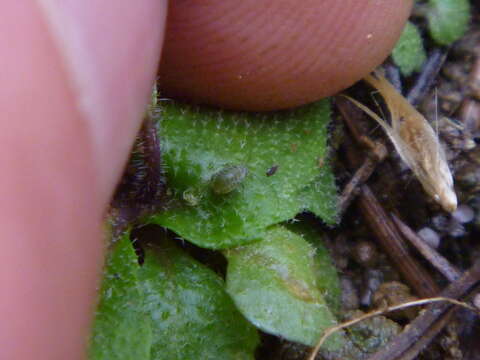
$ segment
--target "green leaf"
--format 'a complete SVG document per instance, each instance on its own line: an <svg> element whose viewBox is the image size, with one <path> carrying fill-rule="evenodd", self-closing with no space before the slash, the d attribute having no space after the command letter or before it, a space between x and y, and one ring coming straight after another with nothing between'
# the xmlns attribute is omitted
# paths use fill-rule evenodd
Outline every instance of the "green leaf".
<svg viewBox="0 0 480 360"><path fill-rule="evenodd" d="M146 296L145 307L153 321L153 342L151 355L152 360L225 359L254 359L253 353L259 341L256 329L243 318L224 289L224 282L217 274L191 258L170 241L164 241L161 247L147 248L144 263L140 271L141 286Z"/></svg>
<svg viewBox="0 0 480 360"><path fill-rule="evenodd" d="M165 102L160 119L162 150L167 169L168 185L172 190L173 199L168 209L146 220L169 228L181 236L202 247L213 248L228 248L260 239L268 226L291 218L304 209L309 209L330 224L336 222L336 195L334 179L326 160L327 150L327 127L330 113L328 100L324 100L294 110L270 113L242 113L190 106L174 102Z"/></svg>
<svg viewBox="0 0 480 360"><path fill-rule="evenodd" d="M468 27L470 18L470 5L468 0L429 0L428 5L427 17L429 24L430 33L433 39L438 43L442 45L448 45L463 36Z"/></svg>
<svg viewBox="0 0 480 360"><path fill-rule="evenodd" d="M341 290L339 277L330 255L323 242L322 236L315 228L313 224L302 221L295 221L295 222L283 224L286 229L300 236L310 244L313 246L316 252L314 269L317 286L325 299L330 309L335 313L340 309L341 301Z"/></svg>
<svg viewBox="0 0 480 360"><path fill-rule="evenodd" d="M146 315L142 310L143 302L142 294L137 287L139 265L129 239L130 234L126 233L115 245L108 258L101 290L101 298L97 309L89 351L89 360L135 360L150 359L151 333L151 324Z"/></svg>
<svg viewBox="0 0 480 360"><path fill-rule="evenodd" d="M416 26L410 22L407 22L401 36L392 52L392 57L395 63L400 69L403 75L407 76L411 75L412 72L420 70L426 58L426 54L423 46L423 42L420 34Z"/></svg>
<svg viewBox="0 0 480 360"><path fill-rule="evenodd" d="M225 251L228 260L227 279L227 290L234 300L237 306L247 319L259 328L267 332L284 337L289 340L299 342L311 346L315 344L324 330L335 324L335 319L326 302L323 295L325 290L319 283L318 274L323 262L329 262L330 258L324 259L320 258L321 253L317 253L314 247L307 242L300 236L280 226L274 226L268 230L265 237L262 241L233 249ZM328 339L325 346L328 350L338 350L345 344L343 336L337 333Z"/></svg>

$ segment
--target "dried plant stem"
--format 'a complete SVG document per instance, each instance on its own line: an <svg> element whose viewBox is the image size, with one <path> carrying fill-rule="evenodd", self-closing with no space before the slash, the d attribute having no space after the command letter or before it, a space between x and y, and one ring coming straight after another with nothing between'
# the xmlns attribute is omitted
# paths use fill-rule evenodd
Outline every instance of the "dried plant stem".
<svg viewBox="0 0 480 360"><path fill-rule="evenodd" d="M453 307L451 309L441 316L440 316L438 320L432 324L432 326L425 331L420 338L415 341L410 348L403 353L397 360L412 360L418 357L417 356L432 340L451 320L451 318L457 309Z"/></svg>
<svg viewBox="0 0 480 360"><path fill-rule="evenodd" d="M388 254L408 283L420 297L431 297L437 295L440 290L429 273L412 257L396 227L368 186L363 184L361 194L359 200L359 206L369 226L372 230L378 240L384 251Z"/></svg>
<svg viewBox="0 0 480 360"><path fill-rule="evenodd" d="M401 78L400 71L398 67L392 64L388 64L390 65L385 66L385 74L387 78L392 84L399 93L403 93L403 88Z"/></svg>
<svg viewBox="0 0 480 360"><path fill-rule="evenodd" d="M427 309L414 319L404 331L398 335L385 347L378 351L369 358L369 360L399 360L404 355L409 354L409 359L414 358L413 353L417 354L423 348L419 348L415 345L420 341L425 345L429 343L433 338L442 328L442 324L446 325L450 310L455 310L447 303L436 303L428 306ZM478 290L478 285L480 281L480 261L476 261L472 267L463 274L461 278L453 282L444 289L440 295L447 298L456 299L467 296ZM437 328L435 332L432 328Z"/></svg>
<svg viewBox="0 0 480 360"><path fill-rule="evenodd" d="M423 256L440 272L451 282L457 280L461 276L461 272L452 265L451 265L447 259L440 254L434 249L428 245L411 229L405 224L397 217L393 214L391 214L392 218L401 232L402 232L406 239L410 241Z"/></svg>
<svg viewBox="0 0 480 360"><path fill-rule="evenodd" d="M438 139L437 135L423 115L418 112L381 74L376 72L367 76L363 79L381 94L388 108L390 115L391 124L358 101L345 95L354 104L382 126L401 158L408 166L422 185L426 193L434 199L448 212L453 212L457 206L457 198L453 186L453 178L449 169L445 153Z"/></svg>
<svg viewBox="0 0 480 360"><path fill-rule="evenodd" d="M355 173L343 190L339 202L339 210L340 214L343 214L353 200L358 194L360 190L360 185L364 184L368 179L371 175L375 169L377 164L382 161L386 157L387 153L386 147L381 143L374 143L373 155L369 155L365 160L361 167L357 169Z"/></svg>
<svg viewBox="0 0 480 360"><path fill-rule="evenodd" d="M476 308L464 302L444 297L432 297L434 298L429 298L412 301L399 304L380 309L375 310L343 323L331 327L326 330L307 358L307 360L314 360L320 348L328 337L334 333L340 330L370 318L388 313L394 311L410 307L423 305L438 302L446 302L466 308L480 315L480 311Z"/></svg>
<svg viewBox="0 0 480 360"><path fill-rule="evenodd" d="M367 223L374 233L379 243L382 247L387 255L391 258L407 282L420 297L429 297L436 296L439 290L431 276L410 254L404 243L403 239L398 232L397 228L380 203L367 185L361 185L358 204ZM358 142L364 144L363 137L358 129L358 124L363 116L362 112L347 100L341 97L336 98L337 105L350 131ZM359 154L358 150L352 142L349 136L345 136L344 144L348 161L352 167L356 167L359 161Z"/></svg>
<svg viewBox="0 0 480 360"><path fill-rule="evenodd" d="M423 66L421 72L416 81L413 87L411 88L406 97L409 102L413 105L419 104L425 95L431 88L446 58L447 52L437 48L432 51L429 56L427 60Z"/></svg>

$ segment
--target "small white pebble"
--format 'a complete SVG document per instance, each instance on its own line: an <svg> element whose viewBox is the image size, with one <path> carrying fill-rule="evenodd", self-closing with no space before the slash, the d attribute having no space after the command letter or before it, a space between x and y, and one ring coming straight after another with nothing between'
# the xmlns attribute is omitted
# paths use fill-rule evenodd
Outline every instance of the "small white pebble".
<svg viewBox="0 0 480 360"><path fill-rule="evenodd" d="M449 225L448 232L448 234L452 237L457 238L465 236L467 233L466 229L465 228L461 223L454 219L452 219Z"/></svg>
<svg viewBox="0 0 480 360"><path fill-rule="evenodd" d="M457 207L457 209L452 213L452 217L460 223L466 223L471 222L474 218L475 214L473 210L470 206L463 204L462 204Z"/></svg>
<svg viewBox="0 0 480 360"><path fill-rule="evenodd" d="M478 293L474 296L473 300L473 304L476 308L480 309L480 293Z"/></svg>
<svg viewBox="0 0 480 360"><path fill-rule="evenodd" d="M440 244L440 238L437 232L436 232L432 229L428 227L424 227L417 232L418 236L427 244L431 247L437 249Z"/></svg>
<svg viewBox="0 0 480 360"><path fill-rule="evenodd" d="M476 145L477 145L475 141L471 139L467 139L466 141L465 139L465 143L464 146L465 150L470 150L476 147Z"/></svg>
<svg viewBox="0 0 480 360"><path fill-rule="evenodd" d="M443 232L447 231L449 227L450 220L448 216L443 214L441 214L434 216L432 219L432 224L434 228L438 231Z"/></svg>

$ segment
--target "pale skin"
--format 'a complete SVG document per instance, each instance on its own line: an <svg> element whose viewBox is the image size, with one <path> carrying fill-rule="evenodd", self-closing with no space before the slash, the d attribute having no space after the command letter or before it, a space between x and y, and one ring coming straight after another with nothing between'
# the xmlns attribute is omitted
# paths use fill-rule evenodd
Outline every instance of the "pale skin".
<svg viewBox="0 0 480 360"><path fill-rule="evenodd" d="M0 180L1 249L0 254L0 359L27 360L83 359L102 265L105 240L102 229L105 210L120 175L139 124L159 64L166 23L167 2L160 0L70 1L40 0L36 2L6 1L0 3L0 64L2 83L0 90L0 165L2 170ZM191 6L185 11L172 6L167 40L160 75L172 74L165 89L178 92L172 85L176 82L193 91L185 96L195 98L210 84L222 84L221 88L210 91L204 101L228 107L243 107L247 109L270 109L294 106L335 92L361 78L384 59L400 32L411 5L409 1L365 2L364 11L355 6L356 0L332 1L328 12L319 11L331 28L324 31L327 45L315 36L304 36L306 30L315 25L309 15L326 2L304 1L295 22L274 24L293 9L300 10L296 1L280 1L268 8L272 27L265 27L261 17L266 3L251 0L242 2L208 1L208 10ZM188 39L174 26L177 12L191 17L188 23L197 24L214 13L216 8L217 14L235 13L253 23L246 35L241 59L229 56L234 46L214 41L223 30L223 40L236 31L236 22L203 22L219 29L197 29ZM181 66L196 68L200 72L189 74L190 80L180 78L173 66L181 55L178 44L201 52L203 48L210 53L195 58L223 59L205 67L187 66L183 56ZM368 29L379 36L374 46L355 36L351 29ZM333 64L346 59L361 59L347 71L334 70ZM256 75L243 82L227 80L241 71ZM328 45L329 54L315 53L316 60L312 61L311 51ZM218 47L209 48L192 46L209 40ZM329 68L328 81L319 81L324 68ZM272 46L260 53L256 50L273 39ZM292 73L292 66L302 71ZM176 2L185 6L189 1Z"/></svg>

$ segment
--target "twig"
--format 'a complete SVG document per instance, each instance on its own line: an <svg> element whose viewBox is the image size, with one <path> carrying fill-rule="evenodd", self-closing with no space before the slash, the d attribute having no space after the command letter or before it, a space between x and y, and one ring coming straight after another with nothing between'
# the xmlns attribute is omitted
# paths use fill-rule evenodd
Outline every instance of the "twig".
<svg viewBox="0 0 480 360"><path fill-rule="evenodd" d="M480 322L476 316L469 312L460 310L456 317L461 318L459 333L459 340L461 343L461 348L463 355L463 360L478 360L480 352L480 342L478 342L478 335L480 331Z"/></svg>
<svg viewBox="0 0 480 360"><path fill-rule="evenodd" d="M392 64L389 64L384 67L385 71L385 75L386 77L399 93L403 94L403 89L401 79L399 68Z"/></svg>
<svg viewBox="0 0 480 360"><path fill-rule="evenodd" d="M351 102L345 97L340 95L335 97L335 102L342 115L342 117L348 128L350 132L356 141L358 143L367 148L371 150L375 150L375 142L368 137L363 134L360 128L358 119L364 119L365 117L362 112L361 112L351 104Z"/></svg>
<svg viewBox="0 0 480 360"><path fill-rule="evenodd" d="M398 310L437 302L446 302L463 307L480 314L478 309L466 303L453 299L442 297L430 298L417 300L394 305L382 309L378 309L362 315L358 317L327 329L309 355L307 360L314 360L320 348L328 337L332 334L344 328L349 327L357 323L373 317Z"/></svg>
<svg viewBox="0 0 480 360"><path fill-rule="evenodd" d="M427 329L421 337L415 341L409 349L396 360L411 360L417 357L420 351L422 351L432 340L446 325L450 322L451 318L457 309L456 308L452 308L441 316L439 318L431 327Z"/></svg>
<svg viewBox="0 0 480 360"><path fill-rule="evenodd" d="M424 96L429 91L435 80L447 56L447 52L438 48L433 50L427 60L424 64L420 73L414 85L410 90L407 95L407 100L414 106L420 103Z"/></svg>
<svg viewBox="0 0 480 360"><path fill-rule="evenodd" d="M361 193L359 197L359 205L362 213L383 249L393 261L407 282L420 297L431 297L436 295L440 292L438 287L428 272L411 256L394 224L372 192L367 185L363 185Z"/></svg>
<svg viewBox="0 0 480 360"><path fill-rule="evenodd" d="M432 304L420 315L415 320L411 322L406 330L397 336L383 349L371 356L368 360L391 360L396 359L414 346L414 345L423 335L425 336L428 329L443 315L452 307L448 304L443 303L439 304ZM452 299L457 299L466 296L480 281L480 260L477 260L471 268L467 271L457 280L448 285L446 289L441 292L440 296ZM424 340L425 344L429 342ZM417 349L419 352L421 349Z"/></svg>
<svg viewBox="0 0 480 360"><path fill-rule="evenodd" d="M461 272L448 262L449 261L440 254L434 249L425 243L415 232L392 213L391 216L395 223L406 239L410 241L421 254L441 273L451 282L457 280L461 276Z"/></svg>
<svg viewBox="0 0 480 360"><path fill-rule="evenodd" d="M367 185L362 185L358 200L358 204L369 226L375 234L377 239L384 250L393 261L407 282L415 291L420 297L432 297L438 294L439 290L435 283L429 274L409 253L405 245L394 224ZM351 133L356 137L357 141L362 137L358 128L358 121L362 118L363 114L345 99L337 96L336 100L338 108L349 128ZM351 165L354 166L358 161L358 151L356 151L348 136L345 136L344 143L347 149L346 154Z"/></svg>
<svg viewBox="0 0 480 360"><path fill-rule="evenodd" d="M362 135L357 125L352 122L352 116L343 116L344 119L350 131L354 136L358 143L370 150L366 158L345 187L340 197L339 204L339 210L340 214L344 213L348 207L358 194L360 190L359 186L366 182L374 171L377 165L384 160L387 155L387 147L380 141L376 142L372 141L369 137ZM342 96L336 96L336 103L342 111L348 111L349 102Z"/></svg>
<svg viewBox="0 0 480 360"><path fill-rule="evenodd" d="M344 213L345 211L353 200L358 194L360 190L360 185L364 184L372 174L376 167L379 162L383 161L387 154L386 147L380 142L375 144L374 156L370 155L367 157L362 165L355 173L348 183L344 188L340 197L339 204L339 210L340 214Z"/></svg>

